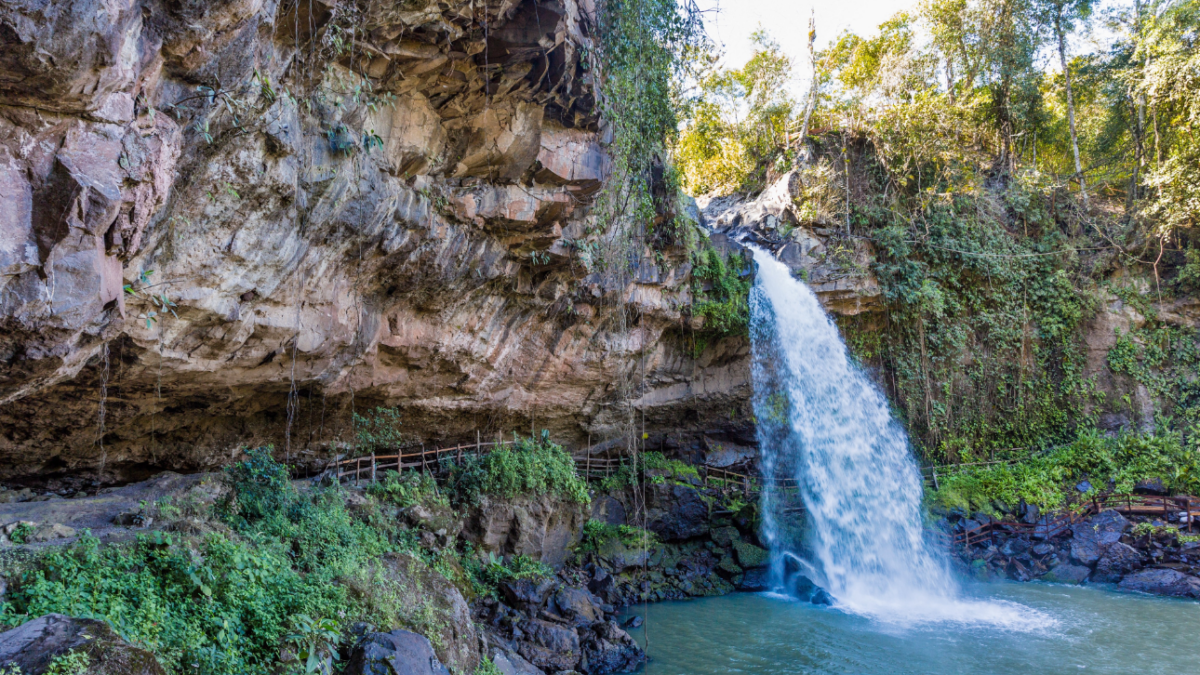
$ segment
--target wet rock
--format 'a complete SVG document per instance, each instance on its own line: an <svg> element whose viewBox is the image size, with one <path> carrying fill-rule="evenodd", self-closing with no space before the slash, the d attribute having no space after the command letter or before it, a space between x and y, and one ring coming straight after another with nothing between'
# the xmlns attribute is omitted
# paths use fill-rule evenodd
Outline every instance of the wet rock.
<svg viewBox="0 0 1200 675"><path fill-rule="evenodd" d="M646 529L656 534L664 541L677 541L701 536L707 533L709 528L709 520L708 507L695 487L676 483L651 484L646 503Z"/></svg>
<svg viewBox="0 0 1200 675"><path fill-rule="evenodd" d="M1029 544L1023 540L1019 539L1010 539L1001 546L1001 552L1008 557L1013 557L1021 554L1028 550L1029 550Z"/></svg>
<svg viewBox="0 0 1200 675"><path fill-rule="evenodd" d="M1043 542L1032 547L1032 554L1038 556L1043 557L1055 551L1055 546L1051 544Z"/></svg>
<svg viewBox="0 0 1200 675"><path fill-rule="evenodd" d="M635 629L640 628L644 622L643 616L635 615L626 620L623 625L623 628L628 629Z"/></svg>
<svg viewBox="0 0 1200 675"><path fill-rule="evenodd" d="M740 541L734 544L734 550L736 554L738 563L744 568L755 568L765 566L769 561L769 553L764 549L746 542Z"/></svg>
<svg viewBox="0 0 1200 675"><path fill-rule="evenodd" d="M629 635L613 621L596 623L582 640L582 657L579 669L588 675L607 675L611 673L627 673L634 672L647 661L646 655Z"/></svg>
<svg viewBox="0 0 1200 675"><path fill-rule="evenodd" d="M518 626L523 638L517 645L517 650L521 656L540 669L552 672L571 669L578 664L581 657L581 649L578 635L573 629L539 619L527 619L520 622Z"/></svg>
<svg viewBox="0 0 1200 675"><path fill-rule="evenodd" d="M1108 545L1105 552L1098 561L1091 580L1102 583L1117 583L1127 574L1141 566L1142 558L1141 553L1129 545L1119 542Z"/></svg>
<svg viewBox="0 0 1200 675"><path fill-rule="evenodd" d="M1109 509L1087 520L1071 526L1072 536L1070 552L1072 558L1080 564L1091 565L1096 563L1110 544L1117 542L1129 526L1129 522L1120 513Z"/></svg>
<svg viewBox="0 0 1200 675"><path fill-rule="evenodd" d="M1134 572L1124 577L1118 586L1122 590L1178 597L1187 597L1200 599L1200 578L1182 573L1175 570L1152 568Z"/></svg>
<svg viewBox="0 0 1200 675"><path fill-rule="evenodd" d="M740 582L737 586L738 590L755 592L769 590L769 571L766 567L749 569L744 573Z"/></svg>
<svg viewBox="0 0 1200 675"><path fill-rule="evenodd" d="M385 633L370 633L357 644L351 654L344 671L346 675L450 675L450 671L439 661L429 640L418 634L402 630L395 630Z"/></svg>
<svg viewBox="0 0 1200 675"><path fill-rule="evenodd" d="M729 547L736 541L740 541L740 536L736 528L727 526L723 527L715 528L710 531L710 537L713 542L722 547Z"/></svg>
<svg viewBox="0 0 1200 675"><path fill-rule="evenodd" d="M31 675L45 672L54 658L73 651L86 653L89 658L88 675L166 675L152 653L128 644L104 622L87 619L78 619L59 614L48 614L27 622L18 627L0 634L0 664L9 668L19 668L19 672Z"/></svg>
<svg viewBox="0 0 1200 675"><path fill-rule="evenodd" d="M615 525L617 526L627 524L626 517L626 511L623 504L618 500L610 495L604 494L595 497L592 502L592 508L590 519L600 521L610 525Z"/></svg>
<svg viewBox="0 0 1200 675"><path fill-rule="evenodd" d="M1041 579L1047 582L1077 585L1086 581L1091 572L1089 568L1082 566L1069 563L1061 563L1053 568L1048 572L1042 575Z"/></svg>

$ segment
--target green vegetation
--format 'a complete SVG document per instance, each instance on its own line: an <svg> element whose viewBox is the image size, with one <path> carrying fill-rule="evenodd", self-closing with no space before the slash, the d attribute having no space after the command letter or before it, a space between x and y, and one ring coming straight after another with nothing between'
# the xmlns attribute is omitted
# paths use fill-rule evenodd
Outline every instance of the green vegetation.
<svg viewBox="0 0 1200 675"><path fill-rule="evenodd" d="M490 553L486 559L468 556L465 568L477 594L495 596L499 585L504 582L527 579L538 580L551 576L553 572L548 566L525 555L518 554L506 560Z"/></svg>
<svg viewBox="0 0 1200 675"><path fill-rule="evenodd" d="M607 543L615 541L626 547L648 547L656 545L659 541L656 535L641 528L627 525L613 525L597 520L589 520L584 526L580 542L575 550L582 553L593 552L599 552Z"/></svg>
<svg viewBox="0 0 1200 675"><path fill-rule="evenodd" d="M647 477L646 481L662 483L671 480L684 480L699 478L696 467L678 460L668 460L660 451L640 452L633 461L621 464L617 470L599 482L600 489L606 492L615 492L630 488L636 488L639 484L639 478L645 474L659 474Z"/></svg>
<svg viewBox="0 0 1200 675"><path fill-rule="evenodd" d="M533 494L553 494L580 503L590 502L586 481L578 477L573 459L562 447L549 441L548 432L544 431L539 439L521 438L516 444L503 446L483 455L474 455L464 458L463 463L450 466L449 490L460 500L477 502L481 495L492 495L507 498Z"/></svg>
<svg viewBox="0 0 1200 675"><path fill-rule="evenodd" d="M694 254L693 283L693 314L704 318L704 325L695 335L694 353L702 352L708 341L734 335L747 335L749 323L749 307L748 298L751 287L750 264L740 255L731 255L726 258L711 247L705 247Z"/></svg>
<svg viewBox="0 0 1200 675"><path fill-rule="evenodd" d="M359 455L380 454L390 451L397 451L410 444L407 438L400 430L401 424L399 411L394 408L377 407L367 411L365 415L353 414L353 423L356 441L356 450Z"/></svg>
<svg viewBox="0 0 1200 675"><path fill-rule="evenodd" d="M944 476L939 475L939 489L927 496L932 504L943 509L960 508L969 511L995 512L997 503L1013 507L1021 500L1048 509L1064 507L1072 497L1081 494L1074 488L1086 478L1092 488L1083 498L1110 487L1118 493L1130 493L1138 480L1160 478L1169 490L1191 494L1200 493L1200 448L1184 445L1178 434L1132 435L1106 438L1094 433L1085 433L1072 443L1015 463L959 468Z"/></svg>
<svg viewBox="0 0 1200 675"><path fill-rule="evenodd" d="M449 500L439 490L436 482L432 476L422 473L405 473L387 472L381 481L367 486L365 491L378 501L388 503L404 508L423 503L449 506Z"/></svg>
<svg viewBox="0 0 1200 675"><path fill-rule="evenodd" d="M754 55L742 68L717 68L715 58L695 57L704 69L681 106L684 123L674 154L690 192L756 191L789 169L800 174L795 209L803 224L822 231L825 261L857 273L850 251L870 241L885 311L840 320L857 358L879 369L923 459L941 463L1026 455L1071 442L1106 413L1129 411L1133 402L1106 396L1086 371L1088 324L1110 292L1140 296L1132 304L1149 317L1149 304L1200 288L1200 247L1196 246L1199 91L1194 78L1200 10L1194 3L1146 2L1104 14L1114 37L1109 49L1072 58L1062 47L1100 20L1088 0L925 0L914 13L901 13L883 23L874 38L845 33L812 55L813 87L803 102L790 100L782 87L797 65L764 31L754 34ZM1151 323L1122 339L1108 363L1175 406L1161 423L1187 438L1200 418L1189 374L1195 370L1195 332ZM726 296L697 296L697 307L716 328L735 327L740 307ZM721 273L712 266L696 261L698 284ZM1122 289L1101 280L1122 276Z"/></svg>
<svg viewBox="0 0 1200 675"><path fill-rule="evenodd" d="M349 589L367 587L373 594L401 596L396 582L380 574L379 561L388 553L407 553L416 557L414 564L440 571L452 582L468 583L461 570L476 557L470 552L431 552L418 547L414 534L381 515L371 502L350 513L337 489L296 492L285 467L272 460L268 449L250 451L248 460L227 469L227 480L234 489L230 498L218 505L203 537L157 531L139 536L135 543L103 546L93 537L85 536L73 546L49 548L14 578L0 620L10 627L49 612L105 620L123 637L154 652L170 673L277 673L280 647L288 642L297 648L299 672L318 672L309 667L334 654L341 627L357 620L417 630L438 644L437 630L445 623L435 608L403 602L380 606L371 594L352 593ZM389 501L403 501L425 492L427 484L421 479L384 483L378 494ZM528 561L509 562L506 574L531 574ZM483 577L487 581L501 575L490 568Z"/></svg>
<svg viewBox="0 0 1200 675"><path fill-rule="evenodd" d="M27 522L18 522L12 532L8 535L10 540L15 544L24 544L30 535L35 531L35 527L31 524Z"/></svg>

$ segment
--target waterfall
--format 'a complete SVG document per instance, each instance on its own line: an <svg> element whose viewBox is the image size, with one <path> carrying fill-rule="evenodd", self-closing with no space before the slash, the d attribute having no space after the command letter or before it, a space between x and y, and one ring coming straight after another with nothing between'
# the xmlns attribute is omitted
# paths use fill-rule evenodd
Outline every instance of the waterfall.
<svg viewBox="0 0 1200 675"><path fill-rule="evenodd" d="M772 582L778 590L796 594L796 579L809 579L825 591L838 609L889 622L910 623L945 620L1022 627L1046 623L1035 612L1014 604L966 600L943 559L924 540L921 511L922 483L903 428L891 415L886 398L851 360L835 326L808 287L793 277L787 267L762 250L752 249L758 270L750 300L753 356L754 405L766 488L763 494L763 534L772 554ZM803 533L795 530L783 508L786 495L774 485L777 478L796 480L805 509Z"/></svg>

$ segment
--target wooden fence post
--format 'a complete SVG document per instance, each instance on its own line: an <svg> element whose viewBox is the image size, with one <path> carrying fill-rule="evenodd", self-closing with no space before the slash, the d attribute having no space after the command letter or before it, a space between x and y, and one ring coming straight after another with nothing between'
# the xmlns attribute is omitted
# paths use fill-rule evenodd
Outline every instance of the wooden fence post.
<svg viewBox="0 0 1200 675"><path fill-rule="evenodd" d="M371 456L370 472L372 484L376 483L376 473L377 469L376 458L376 454L373 452Z"/></svg>

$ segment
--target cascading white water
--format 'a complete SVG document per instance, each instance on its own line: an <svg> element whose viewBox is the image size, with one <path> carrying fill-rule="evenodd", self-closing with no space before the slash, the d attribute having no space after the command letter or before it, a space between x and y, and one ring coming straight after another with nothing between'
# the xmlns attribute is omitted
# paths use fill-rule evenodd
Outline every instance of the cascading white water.
<svg viewBox="0 0 1200 675"><path fill-rule="evenodd" d="M1046 625L1047 618L1017 605L966 600L942 559L924 542L920 506L922 491L920 474L911 456L905 432L891 416L884 396L851 360L837 330L810 289L792 276L788 268L765 251L752 249L758 270L751 298L754 398L763 472L768 487L763 495L764 535L772 551L774 582L782 586L787 568L797 568L829 594L837 608L889 622L910 623L947 620L1028 628ZM804 535L788 530L780 511L784 495L772 486L775 478L796 478L806 510Z"/></svg>

